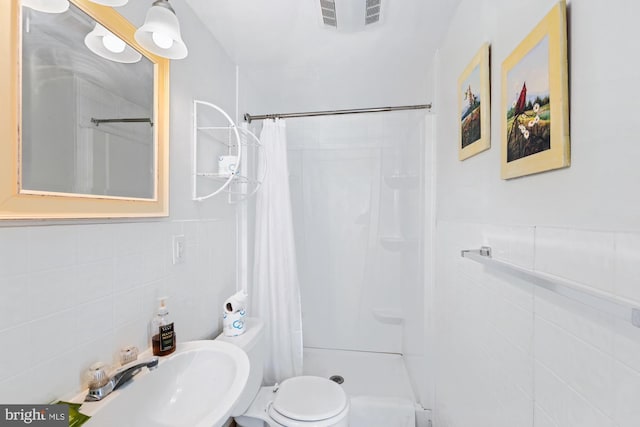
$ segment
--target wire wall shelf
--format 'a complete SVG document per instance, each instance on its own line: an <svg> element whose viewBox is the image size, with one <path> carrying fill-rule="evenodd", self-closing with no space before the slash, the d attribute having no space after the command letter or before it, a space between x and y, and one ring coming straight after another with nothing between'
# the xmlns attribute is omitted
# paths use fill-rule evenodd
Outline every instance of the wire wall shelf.
<svg viewBox="0 0 640 427"><path fill-rule="evenodd" d="M193 189L192 200L197 201L203 201L213 197L223 192L228 193L228 203L236 203L247 199L256 193L264 180L267 170L266 159L261 141L250 131L245 127L238 127L227 113L219 107L206 101L194 100L193 121L193 157L192 162L193 168L192 177Z"/></svg>

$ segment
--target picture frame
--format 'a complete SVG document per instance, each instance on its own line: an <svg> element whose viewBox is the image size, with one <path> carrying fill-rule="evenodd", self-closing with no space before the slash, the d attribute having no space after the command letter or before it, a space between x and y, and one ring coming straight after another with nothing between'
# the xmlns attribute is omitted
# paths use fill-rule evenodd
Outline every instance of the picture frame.
<svg viewBox="0 0 640 427"><path fill-rule="evenodd" d="M502 125L501 176L504 180L570 166L569 109L566 7L566 1L561 0L553 8L502 63L502 94L501 105Z"/></svg>
<svg viewBox="0 0 640 427"><path fill-rule="evenodd" d="M464 160L490 148L491 143L490 130L490 71L489 67L490 55L490 43L484 43L461 74L458 80L458 112L459 116L458 136L459 160Z"/></svg>

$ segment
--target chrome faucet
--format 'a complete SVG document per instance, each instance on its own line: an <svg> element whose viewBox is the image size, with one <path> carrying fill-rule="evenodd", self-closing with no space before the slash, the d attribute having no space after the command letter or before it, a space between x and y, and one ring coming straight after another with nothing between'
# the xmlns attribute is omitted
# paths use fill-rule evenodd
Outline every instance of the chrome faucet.
<svg viewBox="0 0 640 427"><path fill-rule="evenodd" d="M154 357L146 361L118 370L111 378L107 378L103 372L95 377L98 378L103 377L103 380L99 380L90 384L88 393L84 400L88 402L93 401L100 401L112 392L130 380L134 376L140 372L143 367L147 367L150 371L154 369L158 366L159 361L159 357Z"/></svg>

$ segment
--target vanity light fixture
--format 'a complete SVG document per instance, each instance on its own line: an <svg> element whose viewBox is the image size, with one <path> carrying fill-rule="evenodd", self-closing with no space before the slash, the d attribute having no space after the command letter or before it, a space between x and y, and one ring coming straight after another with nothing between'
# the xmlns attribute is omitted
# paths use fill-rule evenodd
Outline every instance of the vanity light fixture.
<svg viewBox="0 0 640 427"><path fill-rule="evenodd" d="M117 62L124 63L135 63L141 60L142 56L141 54L129 46L122 40L114 34L98 23L96 23L94 29L85 37L84 42L87 47L94 53L106 59Z"/></svg>
<svg viewBox="0 0 640 427"><path fill-rule="evenodd" d="M135 32L134 38L142 47L156 55L170 59L182 59L186 57L188 53L187 48L181 37L179 23L176 15L168 0L155 0L151 8L148 10L144 24Z"/></svg>
<svg viewBox="0 0 640 427"><path fill-rule="evenodd" d="M49 13L62 13L69 9L70 4L68 0L22 0L22 6L25 6L37 11Z"/></svg>

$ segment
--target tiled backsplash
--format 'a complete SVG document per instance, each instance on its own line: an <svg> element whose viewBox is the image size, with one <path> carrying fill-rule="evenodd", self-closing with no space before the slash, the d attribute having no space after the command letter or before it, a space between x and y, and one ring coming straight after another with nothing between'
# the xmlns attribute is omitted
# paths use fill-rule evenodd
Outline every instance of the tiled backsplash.
<svg viewBox="0 0 640 427"><path fill-rule="evenodd" d="M640 391L640 330L629 323L513 277L460 257L460 250L487 245L493 248L493 256L507 262L574 281L640 303L636 272L640 233L603 232L562 228L495 226L440 221L437 227L437 245L436 264L440 266L436 282L434 306L437 339L436 422L437 427L466 427L472 425L498 427L537 426L573 427L594 426L630 427L639 425L640 409L636 401Z"/></svg>
<svg viewBox="0 0 640 427"><path fill-rule="evenodd" d="M0 354L0 401L4 403L32 403L47 402L80 390L82 372L92 363L99 360L114 364L117 351L126 345L136 345L142 350L148 347L148 323L155 311L158 296L168 295L170 312L176 323L178 341L209 337L218 331L220 304L235 288L235 248L229 246L235 239L235 225L229 220L205 220L201 221L165 221L82 225L0 228L0 342L3 350ZM184 264L172 263L172 239L174 235L185 235L186 257Z"/></svg>

